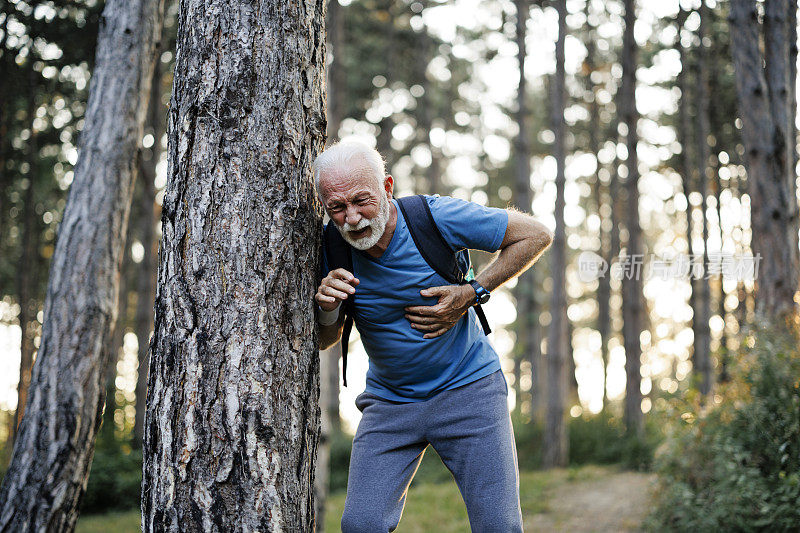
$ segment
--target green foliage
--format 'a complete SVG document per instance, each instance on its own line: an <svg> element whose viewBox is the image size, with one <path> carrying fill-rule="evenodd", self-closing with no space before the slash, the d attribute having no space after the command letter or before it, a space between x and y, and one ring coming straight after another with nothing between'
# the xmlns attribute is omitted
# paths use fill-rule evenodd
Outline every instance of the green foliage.
<svg viewBox="0 0 800 533"><path fill-rule="evenodd" d="M346 489L353 436L341 431L336 431L331 434L329 464L329 490L333 492Z"/></svg>
<svg viewBox="0 0 800 533"><path fill-rule="evenodd" d="M571 466L590 464L619 464L624 467L645 471L651 467L653 454L662 437L655 417L647 417L644 437L627 436L621 419L605 412L595 415L572 418L568 421L569 444L569 462ZM541 424L529 422L515 413L513 420L520 469L534 469L541 468L543 431Z"/></svg>
<svg viewBox="0 0 800 533"><path fill-rule="evenodd" d="M662 436L653 417L645 418L645 432L643 436L627 435L622 419L605 412L590 416L582 416L569 421L569 449L570 465L595 464L619 464L627 468L639 470L647 470L651 468L653 454Z"/></svg>
<svg viewBox="0 0 800 533"><path fill-rule="evenodd" d="M761 324L745 337L740 358L732 370L731 381L719 387L715 401L704 407L696 394L672 403L672 421L667 440L656 456L656 467L660 477L656 505L647 523L650 529L662 531L700 531L715 530L738 531L795 531L800 521L800 364L797 336L776 327L768 328Z"/></svg>
<svg viewBox="0 0 800 533"><path fill-rule="evenodd" d="M100 446L96 449L90 473L88 485L81 506L81 513L95 513L113 510L124 510L139 507L142 475L142 455L140 450L131 450L125 445L109 446Z"/></svg>

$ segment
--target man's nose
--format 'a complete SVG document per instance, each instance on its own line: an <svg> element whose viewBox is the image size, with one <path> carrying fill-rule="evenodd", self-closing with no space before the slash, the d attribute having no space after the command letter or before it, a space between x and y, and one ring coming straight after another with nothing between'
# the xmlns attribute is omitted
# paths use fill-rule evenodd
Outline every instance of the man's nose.
<svg viewBox="0 0 800 533"><path fill-rule="evenodd" d="M360 221L361 217L356 207L351 205L346 208L346 216L345 220L347 224L356 225Z"/></svg>

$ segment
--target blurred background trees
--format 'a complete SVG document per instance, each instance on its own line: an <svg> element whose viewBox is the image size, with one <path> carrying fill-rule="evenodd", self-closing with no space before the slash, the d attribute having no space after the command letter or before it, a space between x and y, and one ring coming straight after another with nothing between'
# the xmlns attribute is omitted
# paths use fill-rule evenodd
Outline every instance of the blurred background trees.
<svg viewBox="0 0 800 533"><path fill-rule="evenodd" d="M789 1L644 0L331 0L328 4L328 141L354 136L375 145L385 157L399 196L418 192L447 194L493 206L515 205L563 233L563 257L553 249L528 272L494 293L488 313L510 388L521 467L541 467L545 440L557 443L560 459L545 464L619 460L634 466L651 466L654 446L668 437L669 420L696 420L723 403L751 367L770 332L747 337L747 327L764 315L779 324L796 321L798 274L796 89L796 6ZM0 338L2 430L6 462L41 333L42 307L50 259L76 159L76 140L82 125L102 1L10 1L3 4L0 27ZM135 459L139 445L154 289L161 197L165 183L165 120L174 66L175 2L167 2L165 34L141 151L129 237L120 282L120 310L107 382L110 393L96 465L114 454ZM341 390L337 347L325 355L329 372L322 381L329 427L329 488L343 488L348 441L359 419L352 400L362 388L367 359L354 334L350 360L352 385ZM85 504L96 511L139 497L122 476L105 478L96 468ZM761 252L757 283L734 267L729 254L744 256ZM653 257L667 258L672 276L648 275ZM600 258L605 274L586 277L581 266ZM563 423L563 431L544 431L549 410ZM645 254L639 282L632 278L635 254ZM795 450L797 434L786 428L787 451ZM562 341L558 317L566 317ZM479 266L490 259L476 252Z"/></svg>

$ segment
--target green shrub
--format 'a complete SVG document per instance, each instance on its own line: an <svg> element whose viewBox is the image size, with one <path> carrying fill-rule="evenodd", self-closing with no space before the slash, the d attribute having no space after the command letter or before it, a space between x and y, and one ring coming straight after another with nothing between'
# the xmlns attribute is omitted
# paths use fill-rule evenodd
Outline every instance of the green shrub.
<svg viewBox="0 0 800 533"><path fill-rule="evenodd" d="M126 451L124 446L98 446L95 452L86 493L81 504L81 512L90 513L98 513L113 510L125 510L139 507L142 476L142 455L139 450Z"/></svg>
<svg viewBox="0 0 800 533"><path fill-rule="evenodd" d="M621 418L604 411L595 415L585 416L571 419L569 423L569 465L594 464L620 464L628 468L639 470L647 470L651 468L654 451L662 436L657 421L657 415L653 412L645 416L645 431L642 437L626 435L624 424Z"/></svg>
<svg viewBox="0 0 800 533"><path fill-rule="evenodd" d="M353 437L347 433L342 431L334 431L331 436L330 446L329 467L329 491L334 492L346 489L349 466Z"/></svg>
<svg viewBox="0 0 800 533"><path fill-rule="evenodd" d="M588 464L620 464L628 468L643 470L650 468L654 451L662 436L654 416L645 416L645 434L643 438L630 437L626 435L622 420L607 411L593 415L585 415L568 419L569 461L570 466ZM542 454L543 428L540 423L532 423L516 413L512 416L517 446L519 467L522 471L541 468Z"/></svg>
<svg viewBox="0 0 800 533"><path fill-rule="evenodd" d="M672 402L672 420L667 439L656 455L656 468L659 474L656 505L646 524L649 529L661 531L796 531L800 523L800 354L797 336L781 328L758 325L743 340L740 358L732 366L731 381L718 386L715 399L703 406L697 394Z"/></svg>

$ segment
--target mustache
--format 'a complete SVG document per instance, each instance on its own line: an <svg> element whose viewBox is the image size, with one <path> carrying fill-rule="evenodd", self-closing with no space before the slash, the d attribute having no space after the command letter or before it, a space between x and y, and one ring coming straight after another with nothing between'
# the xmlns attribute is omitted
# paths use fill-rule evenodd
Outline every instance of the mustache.
<svg viewBox="0 0 800 533"><path fill-rule="evenodd" d="M342 229L346 231L359 231L369 226L372 221L367 219L362 219L358 224L354 225L347 223L343 224Z"/></svg>

